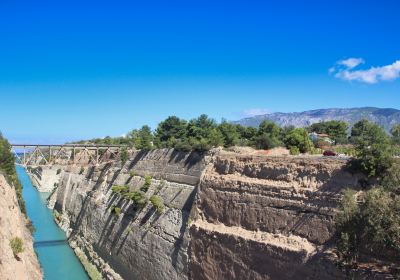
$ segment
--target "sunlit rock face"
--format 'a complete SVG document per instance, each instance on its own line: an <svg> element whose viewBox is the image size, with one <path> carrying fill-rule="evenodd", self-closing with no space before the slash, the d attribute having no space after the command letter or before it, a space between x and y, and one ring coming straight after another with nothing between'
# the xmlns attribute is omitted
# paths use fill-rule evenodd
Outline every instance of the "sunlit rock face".
<svg viewBox="0 0 400 280"><path fill-rule="evenodd" d="M54 207L58 223L68 234L71 245L85 255L107 279L342 279L347 278L336 265L335 255L332 251L335 233L334 218L343 188L352 187L357 189L365 178L360 174L352 174L346 167L348 162L342 159L305 156L271 156L247 150L230 152L217 149L204 154L179 152L174 150L163 149L147 152L135 152L130 160L122 166L117 162L94 167L69 166L64 168L56 190L50 199ZM126 186L130 192L140 190L145 184L145 176L152 176L151 183L145 195L147 199L156 194L163 202L164 209L160 212L149 202L142 208L133 202L112 191L112 186Z"/></svg>
<svg viewBox="0 0 400 280"><path fill-rule="evenodd" d="M26 217L22 214L18 205L15 189L9 184L7 182L2 174L0 174L0 279L28 279L37 280L42 279L42 274L39 263L33 248L33 242L31 234L26 225L27 221ZM19 253L15 256L9 242L15 238L20 238L22 242L23 252Z"/></svg>
<svg viewBox="0 0 400 280"><path fill-rule="evenodd" d="M188 228L189 216L195 196L195 189L198 184L205 165L204 156L197 153L186 153L165 149L148 152L136 152L131 159L123 167L119 164L108 164L97 167L85 167L83 171L80 166L70 166L64 170L57 191L52 197L56 197L54 208L60 214L59 223L70 237L71 244L75 247L80 247L103 275L109 279L187 279L189 275L189 260L188 249L190 240ZM147 199L156 194L163 201L164 209L160 214L149 201L144 208L138 207L135 203L112 192L112 186L127 186L130 192L141 190L145 182L144 176L152 176L151 184L145 195ZM121 212L118 216L115 212L114 208L119 208Z"/></svg>
<svg viewBox="0 0 400 280"><path fill-rule="evenodd" d="M364 177L359 174L352 174L346 169L346 160L306 157L275 157L242 155L225 152L219 152L205 169L198 191L194 211L194 219L191 229L191 257L190 268L192 279L339 279L345 276L336 268L330 248L335 231L334 216L341 197L341 190L347 187L359 187L359 181Z"/></svg>

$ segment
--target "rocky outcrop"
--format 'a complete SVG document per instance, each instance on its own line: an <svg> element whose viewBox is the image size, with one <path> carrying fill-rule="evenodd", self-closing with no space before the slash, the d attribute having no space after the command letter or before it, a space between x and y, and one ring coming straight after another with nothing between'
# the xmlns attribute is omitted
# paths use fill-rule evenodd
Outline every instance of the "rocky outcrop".
<svg viewBox="0 0 400 280"><path fill-rule="evenodd" d="M33 249L33 243L31 233L26 227L27 219L21 212L19 208L16 196L15 189L8 184L3 175L0 174L0 259L0 278L6 280L31 280L42 279L42 273L35 253ZM23 252L14 255L10 242L16 238L20 238L22 242Z"/></svg>
<svg viewBox="0 0 400 280"><path fill-rule="evenodd" d="M57 187L59 180L60 182L62 167L63 166L53 165L43 167L41 166L28 168L27 171L33 185L37 188L39 192L52 192L55 187Z"/></svg>
<svg viewBox="0 0 400 280"><path fill-rule="evenodd" d="M193 279L336 279L344 277L331 260L329 246L334 235L334 215L341 196L341 190L346 187L358 187L362 175L354 175L346 170L346 161L335 159L304 157L284 157L246 156L220 152L206 168L197 194L194 223L191 229L191 268Z"/></svg>

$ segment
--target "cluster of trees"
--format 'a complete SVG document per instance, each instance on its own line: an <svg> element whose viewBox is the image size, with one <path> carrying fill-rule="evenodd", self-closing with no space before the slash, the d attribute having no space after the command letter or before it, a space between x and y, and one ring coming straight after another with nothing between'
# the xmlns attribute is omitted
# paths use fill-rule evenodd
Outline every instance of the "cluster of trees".
<svg viewBox="0 0 400 280"><path fill-rule="evenodd" d="M342 121L337 121L333 120L331 121L321 122L315 123L310 126L307 128L309 132L323 133L329 135L329 136L335 143L336 144L344 144L348 143L348 138L347 136L348 132L348 128L349 128L347 123Z"/></svg>
<svg viewBox="0 0 400 280"><path fill-rule="evenodd" d="M385 173L393 164L393 156L394 152L393 137L392 138L379 126L366 120L361 120L352 127L350 139L356 151L356 159L354 162L357 168L362 171L370 177L375 177Z"/></svg>
<svg viewBox="0 0 400 280"><path fill-rule="evenodd" d="M390 132L391 132L392 138L393 143L397 145L400 145L400 124L397 124L393 126Z"/></svg>
<svg viewBox="0 0 400 280"><path fill-rule="evenodd" d="M15 158L11 151L11 147L9 143L5 137L0 133L0 172L4 175L10 185L11 185L15 188L19 205L22 212L26 213L25 205L24 201L22 197L22 186L17 176L15 162Z"/></svg>
<svg viewBox="0 0 400 280"><path fill-rule="evenodd" d="M174 148L187 151L190 150L205 151L218 146L230 147L235 145L244 146L251 146L260 149L271 149L279 146L294 147L300 152L307 152L311 150L313 145L309 139L307 130L303 128L287 127L282 128L269 121L262 122L258 128L242 126L238 124L233 124L224 120L220 124L203 114L197 118L187 121L174 116L169 117L160 123L154 132L146 125L139 129L135 129L131 131L125 137L94 139L89 141L98 144L123 144L134 147L138 149L148 150L156 148Z"/></svg>
<svg viewBox="0 0 400 280"><path fill-rule="evenodd" d="M350 189L345 190L339 213L336 217L336 224L338 240L337 247L339 255L345 263L351 264L358 261L363 255L368 256L379 257L391 261L395 260L400 254L400 167L399 163L395 163L385 172L377 177L379 179L375 185L369 186L365 191L357 191Z"/></svg>
<svg viewBox="0 0 400 280"><path fill-rule="evenodd" d="M351 189L345 190L339 213L336 217L336 222L338 238L338 244L337 248L340 256L345 263L351 264L358 261L363 255L380 257L392 262L400 253L400 162L393 158L393 149L396 143L400 126L395 126L392 130L392 138L378 125L363 120L355 124L351 132L350 140L354 145L356 153L355 166L369 177L374 177L373 184L368 185L365 190L357 192Z"/></svg>
<svg viewBox="0 0 400 280"><path fill-rule="evenodd" d="M372 124L365 120L360 121L353 126L350 137L348 134L349 129L348 124L342 121L329 121L316 123L306 128L296 128L292 126L280 127L274 123L269 121L263 121L258 128L242 126L238 124L233 124L224 120L220 124L203 114L197 118L187 121L172 115L160 123L154 132L146 124L139 129L135 129L129 132L125 137L94 139L89 142L100 144L122 144L144 150L148 150L156 148L174 148L186 151L192 150L205 151L217 146L229 147L237 145L240 146L250 146L259 149L269 149L277 147L286 147L290 150L292 154L314 152L316 148L325 148L332 143L326 143L312 142L309 137L309 133L314 132L328 134L335 144L348 144L359 145L358 137L364 128L371 129L368 127ZM393 143L400 143L400 124L393 127L392 131L393 137L389 140ZM382 129L375 125L376 138L382 137L389 139L383 136L385 133Z"/></svg>

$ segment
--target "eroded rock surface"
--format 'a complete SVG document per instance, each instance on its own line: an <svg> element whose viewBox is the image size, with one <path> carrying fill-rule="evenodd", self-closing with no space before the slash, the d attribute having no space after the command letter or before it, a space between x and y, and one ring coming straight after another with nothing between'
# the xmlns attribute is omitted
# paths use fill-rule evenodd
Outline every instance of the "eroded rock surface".
<svg viewBox="0 0 400 280"><path fill-rule="evenodd" d="M135 152L130 160L123 166L118 163L111 163L95 167L69 166L63 169L58 186L51 197L58 223L68 234L71 245L88 258L106 279L310 279L343 279L347 277L336 265L336 256L332 253L335 232L334 218L343 188L351 187L357 189L365 179L362 175L349 173L346 160L334 158L312 157L273 156L214 150L206 154L178 152L174 150L163 149L146 152ZM138 190L144 185L146 175L152 176L151 186L146 193L147 199L156 193L166 205L161 214L149 203L143 208L111 191L113 186L127 185L130 192ZM356 279L379 279L365 275Z"/></svg>
<svg viewBox="0 0 400 280"><path fill-rule="evenodd" d="M341 197L341 190L347 187L358 187L362 176L351 174L346 168L346 161L335 159L304 157L276 157L239 155L234 153L220 152L206 168L197 194L195 219L191 231L191 268L193 279L336 279L344 277L331 260L328 248L334 235L334 217L337 205Z"/></svg>
<svg viewBox="0 0 400 280"><path fill-rule="evenodd" d="M33 243L31 234L26 226L27 220L20 210L16 196L15 189L9 185L2 174L0 174L0 279L9 280L37 280L42 279L42 274L39 263L33 248ZM22 240L23 252L18 254L15 256L10 245L10 241L15 238L19 238Z"/></svg>
<svg viewBox="0 0 400 280"><path fill-rule="evenodd" d="M204 168L204 158L196 153L184 153L165 149L147 153L137 152L132 159L123 166L109 164L97 167L90 167L83 170L78 166L65 169L55 194L56 198L54 209L59 213L58 220L60 225L67 233L72 244L81 248L92 263L94 263L105 278L110 279L187 279L189 274L188 256L189 236L187 225L195 194L195 188L199 181L201 173ZM154 194L161 198L164 204L164 210L159 214L150 202L142 209L130 200L112 192L112 186L128 185L130 192L139 190L144 184L144 178L147 174L153 178L150 187L146 193L148 199ZM115 214L115 208L121 209L121 214Z"/></svg>
<svg viewBox="0 0 400 280"><path fill-rule="evenodd" d="M28 168L27 171L33 185L37 188L39 192L51 192L57 187L61 177L62 167L63 166L53 165L51 166L46 166L44 167L40 166L32 168Z"/></svg>

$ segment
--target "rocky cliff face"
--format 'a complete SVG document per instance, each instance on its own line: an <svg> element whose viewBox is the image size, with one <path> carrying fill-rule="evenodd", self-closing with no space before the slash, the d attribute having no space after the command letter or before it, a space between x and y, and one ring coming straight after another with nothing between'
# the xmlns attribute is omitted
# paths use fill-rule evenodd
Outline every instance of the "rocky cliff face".
<svg viewBox="0 0 400 280"><path fill-rule="evenodd" d="M35 253L33 249L33 243L31 234L26 226L27 221L25 217L21 212L19 208L16 196L15 189L10 186L2 175L0 173L0 259L0 278L6 280L31 280L42 279L42 273ZM9 242L15 238L19 238L22 240L23 252L15 256Z"/></svg>
<svg viewBox="0 0 400 280"><path fill-rule="evenodd" d="M40 166L35 168L28 168L27 171L31 179L32 184L41 192L51 192L58 184L60 180L62 168L62 166L54 165L53 166L49 166L43 167Z"/></svg>
<svg viewBox="0 0 400 280"><path fill-rule="evenodd" d="M189 258L188 254L189 238L187 225L195 193L195 189L205 164L204 158L196 153L183 153L170 150L158 150L147 153L139 152L135 153L132 160L123 166L108 164L103 166L87 168L83 170L79 167L70 167L63 171L58 189L54 194L56 198L54 209L59 213L58 218L59 223L69 235L71 244L76 248L80 248L106 279L187 279L189 274L188 267ZM153 177L150 187L145 194L147 198L155 194L161 198L165 206L162 213L158 213L150 202L143 209L112 191L112 186L119 185L127 185L130 191L139 190L144 184L145 174ZM117 213L116 208L120 209L121 213Z"/></svg>
<svg viewBox="0 0 400 280"><path fill-rule="evenodd" d="M194 279L340 279L345 277L335 266L329 250L334 233L334 218L335 210L340 199L340 191L346 187L357 187L362 177L350 174L345 168L346 162L335 159L288 157L245 156L222 152L214 157L212 163L207 166L198 190L194 223L191 229L191 256L190 269Z"/></svg>
<svg viewBox="0 0 400 280"><path fill-rule="evenodd" d="M342 190L347 187L359 188L365 178L359 174L352 174L346 168L346 160L315 157L277 157L252 155L216 150L204 155L164 149L147 152L136 152L130 161L123 166L117 163L93 167L69 166L61 172L57 190L52 195L57 221L69 236L72 246L87 257L106 279L314 279L346 279L345 275L335 266L335 256L332 252L334 232L334 218ZM132 192L144 186L146 174L154 177L146 194L147 199L156 193L163 201L166 207L161 214L149 203L142 209L131 201L112 191L112 185L127 185Z"/></svg>

